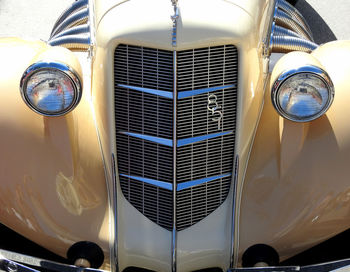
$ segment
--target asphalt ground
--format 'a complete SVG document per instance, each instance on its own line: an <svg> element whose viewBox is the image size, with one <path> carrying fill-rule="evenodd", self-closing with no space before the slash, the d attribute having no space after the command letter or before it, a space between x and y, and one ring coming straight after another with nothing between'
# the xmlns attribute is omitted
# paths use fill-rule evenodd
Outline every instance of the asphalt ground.
<svg viewBox="0 0 350 272"><path fill-rule="evenodd" d="M28 39L40 39L47 40L50 34L53 25L61 12L73 2L73 0L0 0L0 37L16 36ZM337 39L350 39L350 0L298 0L297 7L306 18L314 34L315 41L320 44ZM244 2L249 0L240 0Z"/></svg>
<svg viewBox="0 0 350 272"><path fill-rule="evenodd" d="M299 0L296 6L306 19L309 24L312 31L314 35L315 42L319 44L334 40L350 40L350 0Z"/></svg>
<svg viewBox="0 0 350 272"><path fill-rule="evenodd" d="M56 20L59 16L74 0L0 0L0 37L19 37L27 39L39 39L46 40L50 37L51 30Z"/></svg>

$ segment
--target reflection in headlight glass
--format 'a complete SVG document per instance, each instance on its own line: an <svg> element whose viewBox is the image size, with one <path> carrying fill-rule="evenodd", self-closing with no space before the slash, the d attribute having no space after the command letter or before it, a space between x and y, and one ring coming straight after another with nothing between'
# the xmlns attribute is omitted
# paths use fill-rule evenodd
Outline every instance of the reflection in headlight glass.
<svg viewBox="0 0 350 272"><path fill-rule="evenodd" d="M75 93L74 92L74 87L69 77L63 73L59 71L55 70L43 70L33 74L27 82L26 95L30 103L36 108L43 112L52 113L62 112L71 106L73 102Z"/></svg>
<svg viewBox="0 0 350 272"><path fill-rule="evenodd" d="M278 101L281 108L286 114L293 117L297 119L304 119L309 118L318 114L325 108L327 103L329 99L329 92L325 83L318 76L308 73L301 73L291 77L284 82L281 86L279 90Z"/></svg>

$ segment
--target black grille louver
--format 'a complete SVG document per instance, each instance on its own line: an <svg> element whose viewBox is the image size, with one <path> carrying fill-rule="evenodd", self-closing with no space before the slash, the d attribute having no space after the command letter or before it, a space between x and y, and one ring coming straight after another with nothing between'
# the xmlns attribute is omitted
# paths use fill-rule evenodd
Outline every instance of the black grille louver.
<svg viewBox="0 0 350 272"><path fill-rule="evenodd" d="M173 205L176 204L177 230L182 230L200 221L221 205L226 198L231 185L235 138L238 67L238 56L236 47L229 45L182 51L178 51L176 61L177 71L176 75L177 87L176 93L193 90L221 87L210 91L209 95L214 95L223 115L219 129L217 121L213 121L213 115L208 109L208 92L186 97L179 97L177 101L177 116L173 117L173 112L174 80L174 52L120 44L115 50L114 63L115 87L115 108L118 169L120 177L120 186L125 197L133 206L152 221L169 230L173 229ZM216 137L179 145L176 150L176 169L174 169L172 140L174 117L177 122L177 137L179 141L215 133ZM176 184L187 185L176 192L176 203L173 203L173 193L171 189L174 171L176 171ZM158 180L167 185L163 188L151 183ZM188 186L187 182L201 180L201 184ZM168 93L164 95L154 94L149 90L155 90ZM206 182L202 179L217 177ZM166 139L165 144L157 139Z"/></svg>

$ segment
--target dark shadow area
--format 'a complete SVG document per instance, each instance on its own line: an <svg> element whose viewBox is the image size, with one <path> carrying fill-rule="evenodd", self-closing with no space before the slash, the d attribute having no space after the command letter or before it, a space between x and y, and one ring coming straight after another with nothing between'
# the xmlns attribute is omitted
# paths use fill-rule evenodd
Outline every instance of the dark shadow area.
<svg viewBox="0 0 350 272"><path fill-rule="evenodd" d="M350 245L350 228L348 230L328 240L305 251L287 260L282 262L280 265L286 266L291 265L300 265L302 266L327 262L333 261L350 258L349 243Z"/></svg>
<svg viewBox="0 0 350 272"><path fill-rule="evenodd" d="M0 231L1 235L0 242L0 249L2 249L27 255L45 259L57 262L64 263L68 263L68 260L57 255L51 252L31 241L22 236L1 224L0 225Z"/></svg>
<svg viewBox="0 0 350 272"><path fill-rule="evenodd" d="M124 268L123 272L154 272L156 271L141 268L133 267L129 267L125 269ZM194 272L223 272L222 269L218 268L207 268L209 269L204 269L193 271Z"/></svg>
<svg viewBox="0 0 350 272"><path fill-rule="evenodd" d="M296 5L296 7L305 18L309 25L314 36L314 39L317 44L321 44L338 39L336 37L330 28L327 24L322 18L313 8L313 7L304 0L299 0Z"/></svg>
<svg viewBox="0 0 350 272"><path fill-rule="evenodd" d="M154 272L156 271L141 268L135 267L128 267L124 269L123 272Z"/></svg>

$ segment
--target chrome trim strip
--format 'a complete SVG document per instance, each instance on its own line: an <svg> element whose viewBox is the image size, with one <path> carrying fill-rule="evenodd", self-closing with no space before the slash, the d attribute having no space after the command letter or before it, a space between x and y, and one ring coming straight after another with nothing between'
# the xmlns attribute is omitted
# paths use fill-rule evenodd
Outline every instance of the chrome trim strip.
<svg viewBox="0 0 350 272"><path fill-rule="evenodd" d="M207 88L194 90L182 91L178 93L178 99L180 99L193 96L196 95L206 93L220 90L228 88L232 88L236 87L236 84L230 84L232 85L228 85L213 87Z"/></svg>
<svg viewBox="0 0 350 272"><path fill-rule="evenodd" d="M119 173L119 175L125 177L135 180L139 181L156 186L162 188L172 191L173 189L173 188L172 184L165 182L156 180L143 177L136 176L132 176L124 174Z"/></svg>
<svg viewBox="0 0 350 272"><path fill-rule="evenodd" d="M206 183L208 183L215 180L222 178L228 177L232 175L232 173L229 173L225 174L218 176L209 177L201 179L194 180L177 184L177 191L179 191L193 187L199 185Z"/></svg>
<svg viewBox="0 0 350 272"><path fill-rule="evenodd" d="M107 270L79 267L56 262L36 257L30 256L15 252L0 249L0 260L1 264L8 263L10 261L14 262L16 266L17 265L24 264L32 267L43 268L48 271L71 272L108 272ZM295 266L263 267L239 268L231 268L226 271L229 272L278 272L276 271L285 272L293 271L306 272L322 271L337 272L342 272L349 271L350 267L350 259L344 259L325 263L306 266ZM27 271L22 269L18 269L18 271Z"/></svg>
<svg viewBox="0 0 350 272"><path fill-rule="evenodd" d="M143 139L148 141L157 143L163 145L172 147L173 145L173 140L159 137L152 136L135 133L130 132L126 132L122 131L123 132L118 132L122 134L123 134L137 138Z"/></svg>
<svg viewBox="0 0 350 272"><path fill-rule="evenodd" d="M178 140L177 142L177 146L179 147L194 143L210 139L226 135L232 134L234 132L232 131L228 131L226 132L222 132L213 134L209 134L195 137L183 139Z"/></svg>
<svg viewBox="0 0 350 272"><path fill-rule="evenodd" d="M88 0L89 15L89 19L88 23L90 28L90 40L89 57L92 58L93 58L95 54L96 36L95 17L95 5L93 0Z"/></svg>
<svg viewBox="0 0 350 272"><path fill-rule="evenodd" d="M173 99L173 93L171 92L159 90L146 88L134 86L122 84L118 84L118 87L126 88L129 89L146 93L152 94L163 97Z"/></svg>
<svg viewBox="0 0 350 272"><path fill-rule="evenodd" d="M173 21L172 36L172 46L175 47L177 46L177 24L179 16L179 9L177 5L178 4L178 0L172 0L172 4L174 9L174 15L171 16L171 20Z"/></svg>
<svg viewBox="0 0 350 272"><path fill-rule="evenodd" d="M176 168L177 163L176 158L177 160L177 53L175 50L173 53L173 72L174 70L173 78L174 82L173 83L173 90L174 94L173 105L173 188L177 187L176 177L177 178L176 172L177 166ZM176 188L173 191L173 218L172 241L172 272L176 272L177 268L177 230L176 204Z"/></svg>
<svg viewBox="0 0 350 272"><path fill-rule="evenodd" d="M318 264L316 264L304 266L280 266L261 267L239 268L232 268L227 271L228 272L278 272L276 271L285 272L293 271L306 272L325 271L332 272L343 272L350 271L350 259L342 259L344 260L339 260Z"/></svg>
<svg viewBox="0 0 350 272"><path fill-rule="evenodd" d="M231 231L231 236L230 261L230 267L233 268L235 264L235 233L236 227L235 229L236 222L235 217L236 203L237 197L236 199L237 185L238 176L239 166L239 157L240 156L236 155L234 165L233 187L233 199L232 204L233 202L232 209L232 219L231 224L232 222Z"/></svg>
<svg viewBox="0 0 350 272"><path fill-rule="evenodd" d="M116 167L116 163L115 156L116 155L112 154L112 170L113 194L113 198L111 201L113 206L114 224L114 238L111 258L112 260L112 265L115 265L115 269L114 267L112 267L112 271L114 271L118 272L119 270L118 257L118 227L117 223L118 218L117 213L117 182Z"/></svg>
<svg viewBox="0 0 350 272"><path fill-rule="evenodd" d="M3 263L6 259L10 260L15 263L18 269L11 270L12 272L19 271L23 272L28 271L49 271L54 272L52 271L65 272L110 272L110 271L99 269L79 267L67 264L56 262L49 260L37 257L22 254L17 252L0 249L0 255L1 271L3 271ZM27 265L31 267L31 270L26 270L21 266L17 266L21 264ZM40 269L38 270L34 270L33 267ZM13 266L10 267L14 268Z"/></svg>

